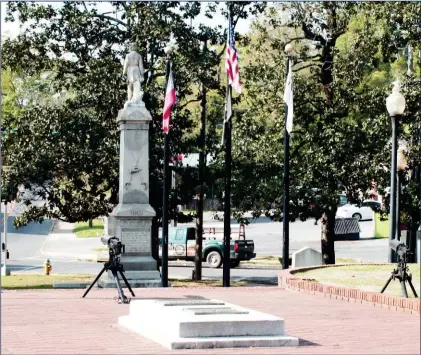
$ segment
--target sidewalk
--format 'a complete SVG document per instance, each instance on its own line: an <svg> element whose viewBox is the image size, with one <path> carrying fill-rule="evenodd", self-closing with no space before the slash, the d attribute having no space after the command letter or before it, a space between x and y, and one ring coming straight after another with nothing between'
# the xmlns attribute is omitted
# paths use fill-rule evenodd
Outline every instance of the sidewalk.
<svg viewBox="0 0 421 355"><path fill-rule="evenodd" d="M300 337L300 346L295 348L253 348L171 351L154 342L117 326L117 317L128 314L130 305L118 304L113 299L117 294L116 289L92 289L85 300L81 298L83 290L42 290L2 291L2 339L1 350L2 354L190 354L399 354L420 354L420 326L419 317L408 313L392 312L386 309L313 295L276 288L250 287L252 288L229 288L186 289L180 288L152 289L135 289L138 298L210 298L217 299L285 318L285 330L288 335ZM396 335L400 326L405 328L405 339L398 341Z"/></svg>
<svg viewBox="0 0 421 355"><path fill-rule="evenodd" d="M47 238L45 243L42 248L41 253L44 256L50 258L61 258L73 260L91 260L96 261L98 256L99 251L95 251L95 249L106 247L100 242L100 237L96 238L77 238L73 232L74 224L60 221L57 221L51 234Z"/></svg>

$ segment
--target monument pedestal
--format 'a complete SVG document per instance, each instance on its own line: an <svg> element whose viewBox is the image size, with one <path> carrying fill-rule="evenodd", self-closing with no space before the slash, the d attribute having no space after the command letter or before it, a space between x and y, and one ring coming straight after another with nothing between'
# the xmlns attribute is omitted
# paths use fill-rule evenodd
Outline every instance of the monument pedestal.
<svg viewBox="0 0 421 355"><path fill-rule="evenodd" d="M149 123L152 117L143 104L129 105L120 111L117 120L120 130L119 202L106 222L105 234L117 237L126 248L120 259L125 271L125 275L132 287L161 287L160 274L157 267L157 263L152 257L152 239L151 235L152 219L155 215L155 212L149 203ZM100 288L116 287L112 274L110 273L99 281Z"/></svg>

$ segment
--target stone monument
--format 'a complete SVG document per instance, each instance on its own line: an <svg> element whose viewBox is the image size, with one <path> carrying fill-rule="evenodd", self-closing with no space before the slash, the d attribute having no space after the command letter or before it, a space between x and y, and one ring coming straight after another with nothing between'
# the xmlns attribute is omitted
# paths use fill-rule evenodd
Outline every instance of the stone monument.
<svg viewBox="0 0 421 355"><path fill-rule="evenodd" d="M143 66L142 57L134 49L132 44L131 50L125 57L123 73L127 74L128 88L128 99L123 109L119 111L117 119L120 131L119 197L119 202L105 222L105 235L116 236L125 246L125 252L120 259L124 267L125 275L132 287L157 287L161 286L160 274L157 268L157 263L152 257L152 250L151 225L155 212L149 203L149 124L152 119L142 100L143 96L141 89L145 71ZM100 281L100 287L116 287L110 272L108 276Z"/></svg>

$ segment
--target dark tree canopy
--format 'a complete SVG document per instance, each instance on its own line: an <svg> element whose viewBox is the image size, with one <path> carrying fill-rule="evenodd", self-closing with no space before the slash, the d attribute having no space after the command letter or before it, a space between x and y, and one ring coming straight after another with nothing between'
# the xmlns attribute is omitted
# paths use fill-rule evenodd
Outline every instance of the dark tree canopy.
<svg viewBox="0 0 421 355"><path fill-rule="evenodd" d="M212 45L223 45L225 41L224 28L212 28L201 25L197 28L190 27L188 19L194 19L205 5L198 3L156 2L113 2L114 14L100 13L96 3L66 2L59 7L37 3L9 2L7 6L7 22L17 19L29 29L14 39L6 39L3 44L3 66L17 73L24 80L49 74L49 78L43 79L44 95L59 95L59 102L41 101L39 97L22 102L21 90L8 100L15 102L19 109L4 115L5 126L16 127L16 132L5 139L6 161L12 168L12 178L17 182L42 187L35 192L48 202L41 208L33 207L18 220L20 224L46 217L63 219L71 222L89 219L108 214L118 199L118 149L119 137L115 119L125 100L125 80L122 74L122 59L130 42L134 42L143 58L147 74L143 89L145 93L144 100L153 117L150 132L151 203L160 217L162 181L162 138L161 127L164 85L164 48L172 35L177 44L177 50L173 57L178 104L174 109L170 134L170 151L173 156L195 150L195 137L190 134L195 124L188 103L198 101L196 86L199 81L204 81L208 87L220 91L218 70L223 50L200 52L201 39L206 38ZM180 203L190 199L196 182L189 187L182 183L184 191L177 194ZM247 4L234 4L235 19L248 16ZM206 7L206 15L211 18L218 15L216 6L211 4ZM183 169L178 169L181 175L185 174L188 182L191 174ZM251 6L250 12L256 11L262 6Z"/></svg>

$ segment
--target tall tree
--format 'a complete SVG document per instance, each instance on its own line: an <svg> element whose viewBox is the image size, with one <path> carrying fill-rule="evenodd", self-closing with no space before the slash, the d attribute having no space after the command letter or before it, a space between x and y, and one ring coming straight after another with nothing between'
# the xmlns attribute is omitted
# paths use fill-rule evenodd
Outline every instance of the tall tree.
<svg viewBox="0 0 421 355"><path fill-rule="evenodd" d="M32 76L50 72L53 77L48 83L50 92L62 96L64 91L73 93L58 105L41 102L37 99L26 101L19 114L5 116L5 124L18 126L17 133L5 141L6 154L12 166L15 181L42 186L34 192L47 201L43 207L31 207L17 222L22 224L45 217L63 219L69 221L85 220L108 214L117 201L118 183L118 133L115 119L125 100L125 85L121 65L122 58L130 41L135 42L143 58L148 75L143 87L145 104L152 114L150 163L151 179L151 204L160 216L161 186L162 172L160 167L162 152L161 116L163 96L163 48L172 34L178 45L177 54L174 59L178 98L180 103L174 114L171 142L172 155L186 151L193 141L185 137L192 127L190 111L184 107L188 96L193 94L191 83L196 79L204 62L211 68L218 64L217 53L211 51L206 59L199 56L199 34L206 30L212 42L219 43L223 40L219 31L203 26L198 30L190 27L184 20L197 17L202 6L196 2L182 5L175 3L113 3L114 14L101 13L95 3L75 2L64 3L61 7L32 3L9 2L7 9L7 20L12 21L16 18L29 29L15 39L5 39L3 46L3 65L17 72ZM211 8L208 15L212 16L214 12Z"/></svg>
<svg viewBox="0 0 421 355"><path fill-rule="evenodd" d="M294 42L297 54L294 60L294 128L291 140L292 148L291 171L294 188L291 197L293 219L298 216L303 220L309 216L307 208L311 195L311 188L316 188L320 194L318 202L322 219L322 251L325 264L334 263L334 227L338 200L339 184L343 187L350 201L358 203L367 196L373 180L385 182L388 174L382 167L388 165L390 151L388 118L385 108L385 96L396 73L391 73L390 65L379 49L382 41L382 34L380 21L364 11L364 4L326 2L315 4L291 4L272 8L255 23L250 39L250 64L246 72L246 101L250 110L236 121L234 142L237 159L237 167L235 188L238 196L237 205L242 211L254 207L257 216L262 208L273 215L269 209L276 207L275 217L279 218L282 189L282 96L285 74L283 49L286 43ZM411 112L416 112L416 106L411 102Z"/></svg>

